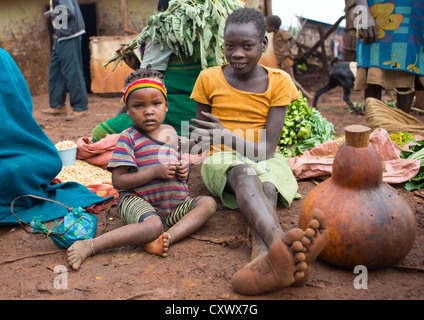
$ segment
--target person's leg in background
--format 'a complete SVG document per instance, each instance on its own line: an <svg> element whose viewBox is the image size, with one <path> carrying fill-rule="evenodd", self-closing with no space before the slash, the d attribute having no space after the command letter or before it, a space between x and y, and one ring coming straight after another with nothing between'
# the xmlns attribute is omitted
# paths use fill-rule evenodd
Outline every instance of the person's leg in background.
<svg viewBox="0 0 424 320"><path fill-rule="evenodd" d="M83 72L83 66L81 48L81 36L79 36L71 39L60 41L57 48L62 60L61 67L61 71L63 76L66 80L69 93L70 101L73 111L65 120L74 120L79 118L88 114L88 97Z"/></svg>
<svg viewBox="0 0 424 320"><path fill-rule="evenodd" d="M41 111L46 114L57 115L65 115L67 114L65 103L67 91L67 85L66 80L63 76L61 70L61 58L58 53L57 48L57 41L55 41L49 66L49 76L48 80L49 100L50 107Z"/></svg>

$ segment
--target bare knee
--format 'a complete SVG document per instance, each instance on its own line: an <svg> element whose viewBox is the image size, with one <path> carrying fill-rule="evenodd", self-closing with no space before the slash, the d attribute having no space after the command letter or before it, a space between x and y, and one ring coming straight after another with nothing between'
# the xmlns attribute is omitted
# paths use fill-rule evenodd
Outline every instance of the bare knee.
<svg viewBox="0 0 424 320"><path fill-rule="evenodd" d="M211 197L209 196L202 196L198 201L196 205L197 208L200 208L203 213L208 216L208 218L212 217L215 213L217 209L217 205L215 200Z"/></svg>
<svg viewBox="0 0 424 320"><path fill-rule="evenodd" d="M153 240L159 237L164 231L162 220L159 217L155 216L151 216L142 221L141 224L144 228L144 229L148 231L152 240Z"/></svg>
<svg viewBox="0 0 424 320"><path fill-rule="evenodd" d="M270 201L272 204L276 204L278 198L277 197L277 190L275 186L272 183L268 182L264 182L263 185L263 190L266 196Z"/></svg>
<svg viewBox="0 0 424 320"><path fill-rule="evenodd" d="M247 165L237 165L230 170L227 174L227 182L236 195L237 201L240 206L240 203L251 203L252 198L263 188L262 183L259 179L254 170Z"/></svg>
<svg viewBox="0 0 424 320"><path fill-rule="evenodd" d="M258 177L257 177L256 173L252 168L247 165L241 164L243 165L238 165L230 169L227 174L227 181L231 188L236 192L239 190L242 190L256 182L260 182Z"/></svg>

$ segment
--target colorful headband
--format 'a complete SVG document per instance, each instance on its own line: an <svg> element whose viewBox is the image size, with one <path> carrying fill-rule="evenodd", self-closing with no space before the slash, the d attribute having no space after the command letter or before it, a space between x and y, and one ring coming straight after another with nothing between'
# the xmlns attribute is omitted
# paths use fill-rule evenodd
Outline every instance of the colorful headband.
<svg viewBox="0 0 424 320"><path fill-rule="evenodd" d="M123 99L124 104L126 105L130 94L136 90L148 87L153 88L155 88L161 91L167 101L167 95L166 90L163 84L154 80L142 79L134 82L129 85L124 94Z"/></svg>

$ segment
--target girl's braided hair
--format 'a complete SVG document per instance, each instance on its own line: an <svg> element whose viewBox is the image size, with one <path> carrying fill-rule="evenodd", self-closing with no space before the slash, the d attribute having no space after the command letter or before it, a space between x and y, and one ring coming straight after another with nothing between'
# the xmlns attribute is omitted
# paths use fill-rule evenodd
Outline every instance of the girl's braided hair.
<svg viewBox="0 0 424 320"><path fill-rule="evenodd" d="M160 82L164 85L164 78L163 74L158 71L155 70L148 67L149 68L142 68L138 69L130 74L129 74L125 80L124 87L125 85L124 92L125 92L128 86L134 82L141 79L145 79L154 80Z"/></svg>

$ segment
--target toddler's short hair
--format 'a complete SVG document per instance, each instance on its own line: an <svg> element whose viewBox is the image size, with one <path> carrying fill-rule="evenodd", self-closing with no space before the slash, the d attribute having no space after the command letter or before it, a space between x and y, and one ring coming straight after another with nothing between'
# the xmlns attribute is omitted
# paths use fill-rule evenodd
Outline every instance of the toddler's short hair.
<svg viewBox="0 0 424 320"><path fill-rule="evenodd" d="M252 23L256 26L258 31L261 38L265 36L265 32L267 27L263 14L257 10L252 8L243 7L235 10L227 17L225 29L229 24L239 24Z"/></svg>

